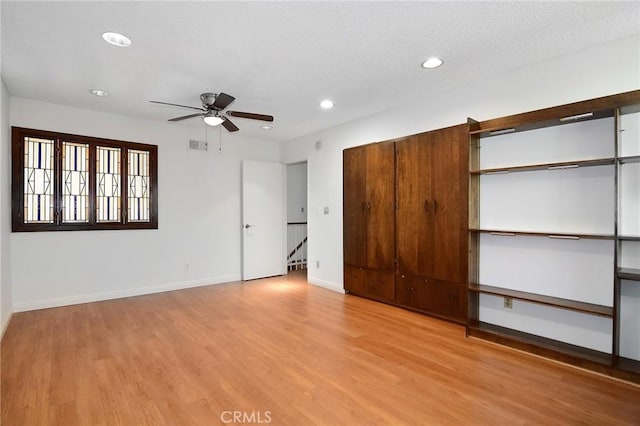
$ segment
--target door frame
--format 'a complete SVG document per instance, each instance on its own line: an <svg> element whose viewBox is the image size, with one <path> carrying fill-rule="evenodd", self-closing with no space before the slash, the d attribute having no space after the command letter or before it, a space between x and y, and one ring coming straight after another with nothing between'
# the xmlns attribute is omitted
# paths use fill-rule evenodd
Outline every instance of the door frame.
<svg viewBox="0 0 640 426"><path fill-rule="evenodd" d="M307 214L307 275L311 264L309 255L311 251L310 239L308 238L310 226L312 221L311 219L312 215L309 206L309 187L310 183L309 174L311 160L309 156L303 157L294 157L281 162L286 166L302 163L307 163L307 188L306 186L307 203L305 207ZM285 267L285 275L288 275L287 258L288 253L285 253L284 257ZM285 246L287 239L287 226L285 225L284 234ZM287 194L285 192L285 206L288 206ZM285 179L288 179L288 174L286 172Z"/></svg>

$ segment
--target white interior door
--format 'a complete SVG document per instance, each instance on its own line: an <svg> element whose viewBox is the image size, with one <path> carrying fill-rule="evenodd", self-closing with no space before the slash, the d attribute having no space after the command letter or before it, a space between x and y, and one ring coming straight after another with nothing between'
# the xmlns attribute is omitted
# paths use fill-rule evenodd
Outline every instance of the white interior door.
<svg viewBox="0 0 640 426"><path fill-rule="evenodd" d="M242 164L242 228L242 280L248 280L279 275L284 275L286 271L286 247L285 242L286 216L286 168L284 164L276 163L244 160Z"/></svg>

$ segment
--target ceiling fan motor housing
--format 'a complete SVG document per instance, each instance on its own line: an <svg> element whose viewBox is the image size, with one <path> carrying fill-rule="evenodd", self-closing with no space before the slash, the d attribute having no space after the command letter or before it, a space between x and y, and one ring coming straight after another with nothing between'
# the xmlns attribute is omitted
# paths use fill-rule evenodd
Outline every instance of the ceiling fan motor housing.
<svg viewBox="0 0 640 426"><path fill-rule="evenodd" d="M208 109L213 105L217 97L217 94L211 93L204 93L200 95L200 98L204 107Z"/></svg>

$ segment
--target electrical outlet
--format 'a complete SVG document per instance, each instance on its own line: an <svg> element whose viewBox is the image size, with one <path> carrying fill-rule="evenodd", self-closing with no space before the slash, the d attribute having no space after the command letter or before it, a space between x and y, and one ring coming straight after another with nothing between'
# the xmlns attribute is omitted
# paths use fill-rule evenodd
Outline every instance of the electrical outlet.
<svg viewBox="0 0 640 426"><path fill-rule="evenodd" d="M512 309L512 298L508 297L505 297L504 300L504 308L508 309Z"/></svg>
<svg viewBox="0 0 640 426"><path fill-rule="evenodd" d="M318 259L316 262L316 268L319 269L320 265L320 263Z"/></svg>
<svg viewBox="0 0 640 426"><path fill-rule="evenodd" d="M191 267L190 263L186 263L185 262L184 267L185 272L189 272Z"/></svg>
<svg viewBox="0 0 640 426"><path fill-rule="evenodd" d="M329 207L324 207L323 211L324 213L324 215L328 215L329 213Z"/></svg>

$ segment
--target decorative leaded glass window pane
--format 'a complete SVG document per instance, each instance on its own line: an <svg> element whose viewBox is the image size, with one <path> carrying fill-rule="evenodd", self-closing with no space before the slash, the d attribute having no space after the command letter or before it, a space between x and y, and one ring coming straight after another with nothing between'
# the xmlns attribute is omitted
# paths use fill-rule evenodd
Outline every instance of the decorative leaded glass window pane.
<svg viewBox="0 0 640 426"><path fill-rule="evenodd" d="M16 127L12 127L11 167L13 171L11 182L11 228L13 232L136 229L158 229L157 170L157 146L130 142Z"/></svg>
<svg viewBox="0 0 640 426"><path fill-rule="evenodd" d="M89 221L89 204L88 189L89 167L89 144L84 144L63 142L62 147L62 162L63 220L64 223L85 223Z"/></svg>
<svg viewBox="0 0 640 426"><path fill-rule="evenodd" d="M96 149L96 167L97 189L96 206L97 222L120 222L121 212L121 148L104 147L98 146Z"/></svg>
<svg viewBox="0 0 640 426"><path fill-rule="evenodd" d="M24 223L54 223L53 177L54 173L54 140L26 137L24 137Z"/></svg>
<svg viewBox="0 0 640 426"><path fill-rule="evenodd" d="M129 150L128 151L128 179L129 183L128 194L128 220L131 222L150 222L150 216L149 167L149 151Z"/></svg>

